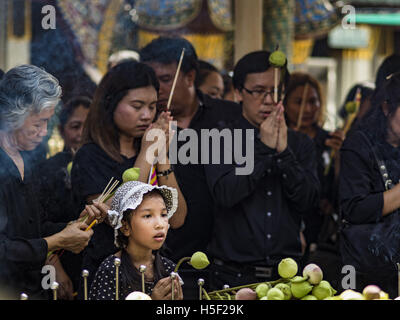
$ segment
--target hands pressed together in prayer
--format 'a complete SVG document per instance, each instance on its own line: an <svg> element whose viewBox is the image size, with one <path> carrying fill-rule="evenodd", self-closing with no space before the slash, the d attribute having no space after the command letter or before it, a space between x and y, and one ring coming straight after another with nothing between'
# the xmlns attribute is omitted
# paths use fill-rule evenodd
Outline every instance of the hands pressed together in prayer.
<svg viewBox="0 0 400 320"><path fill-rule="evenodd" d="M282 101L276 105L274 109L268 117L261 123L260 128L260 138L263 143L267 146L273 149L276 149L278 153L283 152L287 147L287 127L284 115L284 109Z"/></svg>

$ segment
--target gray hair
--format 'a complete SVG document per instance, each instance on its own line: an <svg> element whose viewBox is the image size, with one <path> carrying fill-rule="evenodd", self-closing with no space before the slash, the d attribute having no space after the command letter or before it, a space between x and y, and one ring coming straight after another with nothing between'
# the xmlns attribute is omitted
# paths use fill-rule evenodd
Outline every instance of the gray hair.
<svg viewBox="0 0 400 320"><path fill-rule="evenodd" d="M12 131L21 128L26 118L31 114L39 113L48 108L55 107L60 101L62 91L57 79L42 69L32 65L22 65L9 70L0 81L0 130Z"/></svg>

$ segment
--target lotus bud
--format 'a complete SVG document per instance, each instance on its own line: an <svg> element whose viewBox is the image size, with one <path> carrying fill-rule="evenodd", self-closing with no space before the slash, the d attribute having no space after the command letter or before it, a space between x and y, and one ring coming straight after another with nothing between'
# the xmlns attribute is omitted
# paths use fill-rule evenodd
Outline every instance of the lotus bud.
<svg viewBox="0 0 400 320"><path fill-rule="evenodd" d="M307 295L313 288L313 287L308 281L304 281L302 282L295 282L291 284L291 289L292 295L296 298L300 299Z"/></svg>
<svg viewBox="0 0 400 320"><path fill-rule="evenodd" d="M340 298L343 300L365 300L364 296L360 293L350 289L349 289L347 290L346 290L340 294Z"/></svg>
<svg viewBox="0 0 400 320"><path fill-rule="evenodd" d="M308 280L310 284L315 285L319 284L323 278L323 273L321 269L318 265L314 264L308 264L303 270L303 275L304 277L308 277Z"/></svg>
<svg viewBox="0 0 400 320"><path fill-rule="evenodd" d="M286 54L281 51L277 50L273 52L272 52L269 57L269 61L272 66L275 67L279 68L284 66L286 62Z"/></svg>
<svg viewBox="0 0 400 320"><path fill-rule="evenodd" d="M202 252L198 251L193 254L190 260L190 264L196 269L198 269L198 270L206 268L210 263L206 255Z"/></svg>
<svg viewBox="0 0 400 320"><path fill-rule="evenodd" d="M319 300L313 295L307 295L302 298L300 299L303 300Z"/></svg>
<svg viewBox="0 0 400 320"><path fill-rule="evenodd" d="M374 285L369 285L365 287L362 294L363 294L366 300L380 299L380 294L381 290L378 286Z"/></svg>
<svg viewBox="0 0 400 320"><path fill-rule="evenodd" d="M125 299L126 300L152 300L150 296L142 292L138 291L133 291L135 292L131 292Z"/></svg>
<svg viewBox="0 0 400 320"><path fill-rule="evenodd" d="M322 281L312 289L312 295L314 295L318 300L322 300L333 295L333 292L329 282L325 281Z"/></svg>
<svg viewBox="0 0 400 320"><path fill-rule="evenodd" d="M249 288L243 288L239 290L238 290L235 296L235 300L256 300L257 296L256 292L253 290Z"/></svg>
<svg viewBox="0 0 400 320"><path fill-rule="evenodd" d="M269 285L265 283L262 283L258 285L255 290L256 293L258 298L260 299L265 296L267 296L268 291L270 290L270 286Z"/></svg>
<svg viewBox="0 0 400 320"><path fill-rule="evenodd" d="M123 181L124 183L130 181L136 181L139 179L140 173L140 168L132 167L134 168L132 168L125 170L122 176Z"/></svg>
<svg viewBox="0 0 400 320"><path fill-rule="evenodd" d="M347 113L347 114L351 114L356 112L357 108L357 103L354 101L350 101L345 104L345 109Z"/></svg>
<svg viewBox="0 0 400 320"><path fill-rule="evenodd" d="M274 288L281 290L284 295L284 300L290 300L292 296L292 294L290 285L284 283L280 283L276 285L275 286Z"/></svg>
<svg viewBox="0 0 400 320"><path fill-rule="evenodd" d="M283 278L290 278L294 277L297 273L298 269L298 265L297 265L296 261L291 258L282 259L278 266L278 274Z"/></svg>
<svg viewBox="0 0 400 320"><path fill-rule="evenodd" d="M282 291L277 288L273 288L268 291L267 296L268 300L285 300L285 296Z"/></svg>

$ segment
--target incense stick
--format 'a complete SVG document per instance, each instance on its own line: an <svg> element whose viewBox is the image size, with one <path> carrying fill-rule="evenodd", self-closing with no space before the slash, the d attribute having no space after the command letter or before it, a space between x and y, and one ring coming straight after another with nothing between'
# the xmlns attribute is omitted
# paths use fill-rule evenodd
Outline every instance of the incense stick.
<svg viewBox="0 0 400 320"><path fill-rule="evenodd" d="M179 75L180 70L184 55L185 50L183 47L179 62L177 68L173 83L169 97L167 105L167 110L169 110L172 99L173 94L174 92L177 80L177 79Z"/></svg>
<svg viewBox="0 0 400 320"><path fill-rule="evenodd" d="M304 109L306 102L308 92L308 88L309 84L307 81L305 85L301 102L300 111L298 117L297 126L297 130L299 130L301 126L303 113L304 113Z"/></svg>

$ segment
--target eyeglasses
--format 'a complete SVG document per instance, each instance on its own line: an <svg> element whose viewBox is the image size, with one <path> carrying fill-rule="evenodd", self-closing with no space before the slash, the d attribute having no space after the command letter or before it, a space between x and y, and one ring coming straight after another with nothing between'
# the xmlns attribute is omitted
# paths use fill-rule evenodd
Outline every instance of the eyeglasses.
<svg viewBox="0 0 400 320"><path fill-rule="evenodd" d="M250 90L244 87L242 87L245 91L252 95L254 99L258 100L265 99L268 94L273 102L274 100L274 91L272 90L266 90L260 89L254 90ZM282 90L279 87L278 90L278 97L279 97Z"/></svg>

